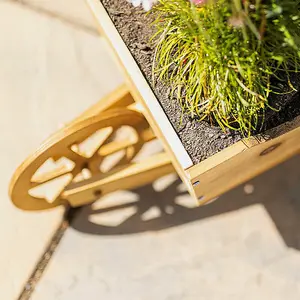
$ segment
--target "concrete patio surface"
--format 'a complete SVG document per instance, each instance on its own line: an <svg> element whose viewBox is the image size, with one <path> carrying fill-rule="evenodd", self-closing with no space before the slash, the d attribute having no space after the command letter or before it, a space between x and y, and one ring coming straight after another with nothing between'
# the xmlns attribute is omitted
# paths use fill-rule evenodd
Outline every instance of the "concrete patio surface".
<svg viewBox="0 0 300 300"><path fill-rule="evenodd" d="M129 191L112 194L92 205L83 208L74 213L70 228L66 232L32 298L34 300L104 299L109 300L233 300L266 300L298 300L300 296L300 174L299 170L300 156L289 161L252 181L254 188L253 194L246 195L243 187L237 188L210 205L198 207L186 193L180 181L172 175L157 181L152 185Z"/></svg>
<svg viewBox="0 0 300 300"><path fill-rule="evenodd" d="M91 32L97 33L97 29L96 24L87 5L84 0L22 0L13 0L28 7L33 10L41 14L47 15L49 17L55 18L59 19L64 22L80 28Z"/></svg>
<svg viewBox="0 0 300 300"><path fill-rule="evenodd" d="M8 195L8 187L11 176L18 165L50 134L56 130L64 123L69 121L95 102L102 96L115 88L123 80L104 46L101 38L71 25L37 12L25 6L12 1L0 1L0 59L1 63L0 72L0 90L1 116L0 120L1 134L1 172L0 191L1 195L0 208L0 218L1 222L0 235L0 300L13 300L17 298L45 248L61 221L63 209L36 213L19 211L11 204ZM105 69L105 81L102 75Z"/></svg>

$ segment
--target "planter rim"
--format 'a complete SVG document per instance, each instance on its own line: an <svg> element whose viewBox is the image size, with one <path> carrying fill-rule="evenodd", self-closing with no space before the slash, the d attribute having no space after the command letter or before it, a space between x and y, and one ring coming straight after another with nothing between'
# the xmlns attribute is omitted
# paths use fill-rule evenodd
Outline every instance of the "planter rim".
<svg viewBox="0 0 300 300"><path fill-rule="evenodd" d="M157 126L160 130L175 156L180 165L184 170L194 165L191 158L185 148L163 109L160 103L154 94L142 72L136 62L113 23L100 0L86 0L97 21L104 30L106 32L101 31L106 37L109 42L112 46L130 78L132 82L138 91L142 98L143 104L146 105Z"/></svg>

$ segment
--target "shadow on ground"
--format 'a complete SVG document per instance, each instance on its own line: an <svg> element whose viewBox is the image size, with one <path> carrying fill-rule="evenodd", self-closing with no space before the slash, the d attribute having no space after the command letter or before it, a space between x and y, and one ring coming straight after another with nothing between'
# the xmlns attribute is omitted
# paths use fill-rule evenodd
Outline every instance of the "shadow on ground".
<svg viewBox="0 0 300 300"><path fill-rule="evenodd" d="M89 234L100 235L118 235L133 234L151 231L158 231L223 214L229 212L233 212L248 206L258 204L263 205L269 214L285 242L287 246L300 250L300 156L297 156L251 181L255 188L253 193L250 196L245 194L243 187L239 187L231 191L223 196L217 201L208 205L200 207L195 206L189 207L184 204L185 199L191 200L186 191L182 191L182 185L181 180L177 179L163 189L159 190L150 185L139 188L132 191L136 195L138 200L104 207L95 208L92 204L72 211L71 220L71 227L78 231ZM92 221L93 217L128 208L134 208L134 213L120 223L115 226L109 226ZM142 216L148 211L154 207L160 212L158 216L145 220Z"/></svg>

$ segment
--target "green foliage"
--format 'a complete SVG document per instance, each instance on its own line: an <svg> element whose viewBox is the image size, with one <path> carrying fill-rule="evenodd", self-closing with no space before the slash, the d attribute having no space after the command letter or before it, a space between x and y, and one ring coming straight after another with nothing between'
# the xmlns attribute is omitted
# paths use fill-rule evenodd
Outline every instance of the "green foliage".
<svg viewBox="0 0 300 300"><path fill-rule="evenodd" d="M296 72L300 65L300 0L207 0L205 5L197 6L186 0L159 0L159 4L154 7L156 33L153 38L157 45L156 48L153 72L156 72L161 80L166 80L172 87L172 93L176 95L184 109L201 119L209 119L217 122L223 129L227 127L241 131L248 135L257 128L263 118L265 110L268 106L268 97L270 93L279 93L280 91L271 85L271 78L278 75L278 71L287 73Z"/></svg>

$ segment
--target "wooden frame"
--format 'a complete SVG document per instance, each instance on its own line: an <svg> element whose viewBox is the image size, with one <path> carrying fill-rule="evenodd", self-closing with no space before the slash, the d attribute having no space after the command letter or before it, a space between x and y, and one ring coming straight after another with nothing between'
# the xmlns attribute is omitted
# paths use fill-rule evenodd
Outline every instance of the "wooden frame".
<svg viewBox="0 0 300 300"><path fill-rule="evenodd" d="M234 187L281 163L281 162L300 152L300 118L273 129L265 134L241 141L194 166L191 159L181 143L174 129L165 115L160 105L135 61L112 22L105 9L99 0L86 0L91 10L94 15L100 31L106 38L116 55L118 62L122 67L131 92L135 100L143 104L145 111L145 116L156 134L162 141L166 150L170 155L176 170L187 186L190 193L198 199L200 204L204 204Z"/></svg>
<svg viewBox="0 0 300 300"><path fill-rule="evenodd" d="M192 161L139 68L120 36L99 0L86 0L93 12L99 25L101 32L105 34L116 55L119 64L123 69L127 84L121 86L50 137L16 170L10 185L10 195L13 202L17 207L27 210L39 210L51 208L68 202L73 207L83 205L94 201L104 194L120 189L134 188L151 182L163 175L176 171L186 185L190 194L202 204L207 203L234 187L245 182L291 157L300 153L300 117L273 129L264 134L240 141L198 164L193 165ZM166 151L138 162L134 160L144 144L159 137ZM67 179L50 200L47 195L37 196L31 190L65 176ZM122 157L106 171L101 168L104 160L121 151ZM118 129L125 126L129 127L131 134L121 141L116 138ZM98 138L91 153L80 148L96 134ZM54 163L55 169L38 173L49 159ZM62 158L68 161L65 165L56 165Z"/></svg>

